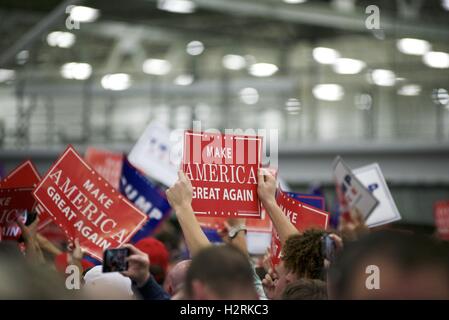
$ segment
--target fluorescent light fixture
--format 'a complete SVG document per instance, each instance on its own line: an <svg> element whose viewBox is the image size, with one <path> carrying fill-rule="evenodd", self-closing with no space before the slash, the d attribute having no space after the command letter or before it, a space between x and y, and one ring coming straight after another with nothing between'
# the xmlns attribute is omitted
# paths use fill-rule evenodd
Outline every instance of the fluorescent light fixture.
<svg viewBox="0 0 449 320"><path fill-rule="evenodd" d="M168 74L171 70L171 64L169 61L162 59L147 59L144 63L142 67L144 73L154 75L164 75Z"/></svg>
<svg viewBox="0 0 449 320"><path fill-rule="evenodd" d="M195 40L190 42L189 42L186 47L186 51L189 55L196 56L201 54L204 50L204 45L201 41Z"/></svg>
<svg viewBox="0 0 449 320"><path fill-rule="evenodd" d="M390 70L386 69L376 69L371 72L370 78L370 82L371 82L379 86L394 86L396 81L396 76L394 72Z"/></svg>
<svg viewBox="0 0 449 320"><path fill-rule="evenodd" d="M193 75L189 74L181 74L176 77L174 81L175 84L183 86L187 86L193 83L194 79Z"/></svg>
<svg viewBox="0 0 449 320"><path fill-rule="evenodd" d="M267 77L272 75L278 71L278 67L276 65L268 63L256 63L250 66L249 73L252 75L258 77Z"/></svg>
<svg viewBox="0 0 449 320"><path fill-rule="evenodd" d="M129 75L125 73L118 73L114 74L108 74L103 77L101 81L101 83L104 89L108 90L119 91L125 90L129 88L131 84L131 79Z"/></svg>
<svg viewBox="0 0 449 320"><path fill-rule="evenodd" d="M5 82L11 80L13 80L15 77L15 72L14 70L6 69L0 69L0 83Z"/></svg>
<svg viewBox="0 0 449 320"><path fill-rule="evenodd" d="M70 11L70 18L75 21L82 22L84 23L93 22L98 19L100 13L98 9L90 8L92 7L80 6L74 6Z"/></svg>
<svg viewBox="0 0 449 320"><path fill-rule="evenodd" d="M228 54L223 57L222 62L223 66L227 69L232 70L240 70L246 67L246 59L242 56L238 55Z"/></svg>
<svg viewBox="0 0 449 320"><path fill-rule="evenodd" d="M257 103L259 99L259 95L258 91L254 88L248 87L240 90L239 95L242 102L249 105L252 105Z"/></svg>
<svg viewBox="0 0 449 320"><path fill-rule="evenodd" d="M298 113L301 109L301 104L299 100L295 98L289 98L286 103L286 107L285 108L289 113L294 114Z"/></svg>
<svg viewBox="0 0 449 320"><path fill-rule="evenodd" d="M63 78L70 79L81 80L85 80L89 78L91 76L92 72L92 68L90 64L86 63L69 62L65 64L61 67L60 72Z"/></svg>
<svg viewBox="0 0 449 320"><path fill-rule="evenodd" d="M321 47L316 47L318 48L314 48L312 53L315 61L321 64L333 64L337 61L336 60L340 58L340 53L336 50L331 48Z"/></svg>
<svg viewBox="0 0 449 320"><path fill-rule="evenodd" d="M50 33L47 36L47 44L53 47L68 48L70 48L75 42L76 38L74 34L69 32L55 31Z"/></svg>
<svg viewBox="0 0 449 320"><path fill-rule="evenodd" d="M440 52L433 51L426 53L423 57L423 62L428 66L434 68L444 69L445 68L449 68L449 54L445 52Z"/></svg>
<svg viewBox="0 0 449 320"><path fill-rule="evenodd" d="M193 1L187 0L158 0L158 4L157 5L158 9L174 13L178 13L187 14L192 13L195 11L196 7L195 3Z"/></svg>
<svg viewBox="0 0 449 320"><path fill-rule="evenodd" d="M406 84L408 85L404 85L396 92L400 95L405 96L416 96L420 94L421 90L421 86L416 84Z"/></svg>
<svg viewBox="0 0 449 320"><path fill-rule="evenodd" d="M399 51L405 54L412 55L423 55L429 51L431 50L431 45L428 41L419 39L409 38L405 38L397 40L396 45Z"/></svg>
<svg viewBox="0 0 449 320"><path fill-rule="evenodd" d="M365 62L361 61L361 60L345 58L340 58L335 61L335 62L333 66L334 73L335 72L339 74L356 74L360 72L366 66Z"/></svg>
<svg viewBox="0 0 449 320"><path fill-rule="evenodd" d="M316 99L327 101L338 101L342 99L344 95L344 90L342 86L337 84L319 84L314 87L312 91L313 94Z"/></svg>
<svg viewBox="0 0 449 320"><path fill-rule="evenodd" d="M282 1L288 4L299 4L304 3L308 0L284 0Z"/></svg>

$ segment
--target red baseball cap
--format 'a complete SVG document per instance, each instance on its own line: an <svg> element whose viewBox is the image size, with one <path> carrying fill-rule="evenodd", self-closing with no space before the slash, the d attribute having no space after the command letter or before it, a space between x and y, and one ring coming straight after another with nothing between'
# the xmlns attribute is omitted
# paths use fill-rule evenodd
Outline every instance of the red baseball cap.
<svg viewBox="0 0 449 320"><path fill-rule="evenodd" d="M150 260L150 265L156 265L160 267L166 275L169 262L169 255L168 251L165 246L162 242L152 237L147 237L138 241L135 245L136 248L142 251L148 255Z"/></svg>

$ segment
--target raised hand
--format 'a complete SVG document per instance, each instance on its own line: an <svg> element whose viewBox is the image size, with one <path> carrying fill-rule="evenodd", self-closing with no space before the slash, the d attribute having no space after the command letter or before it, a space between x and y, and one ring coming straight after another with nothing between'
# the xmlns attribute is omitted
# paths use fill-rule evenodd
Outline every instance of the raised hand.
<svg viewBox="0 0 449 320"><path fill-rule="evenodd" d="M275 202L276 188L277 188L276 181L275 177L271 175L268 171L263 169L259 169L258 174L258 193L259 197L262 202L262 203Z"/></svg>
<svg viewBox="0 0 449 320"><path fill-rule="evenodd" d="M275 288L277 279L277 275L274 271L274 270L270 268L262 282L265 293L268 299L274 299Z"/></svg>
<svg viewBox="0 0 449 320"><path fill-rule="evenodd" d="M167 198L170 204L175 211L191 206L193 191L192 185L190 181L180 169L178 172L178 179L176 183L166 191Z"/></svg>

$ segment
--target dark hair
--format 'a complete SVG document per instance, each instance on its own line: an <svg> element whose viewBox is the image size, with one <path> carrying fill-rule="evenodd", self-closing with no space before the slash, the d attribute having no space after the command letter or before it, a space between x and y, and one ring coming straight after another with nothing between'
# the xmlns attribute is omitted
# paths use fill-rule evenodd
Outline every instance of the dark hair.
<svg viewBox="0 0 449 320"><path fill-rule="evenodd" d="M285 289L282 295L282 300L328 300L327 290L327 286L325 282L321 280L317 279L307 279L303 278L289 284Z"/></svg>
<svg viewBox="0 0 449 320"><path fill-rule="evenodd" d="M298 278L324 279L324 258L321 250L322 238L325 234L325 230L318 230L312 229L304 232L304 233L291 236L287 239L283 248L283 254L282 258L284 262L284 265L287 271L295 273Z"/></svg>
<svg viewBox="0 0 449 320"><path fill-rule="evenodd" d="M238 291L247 290L254 290L254 282L253 271L248 259L245 255L233 246L225 245L218 245L209 247L200 251L197 255L193 257L191 264L187 272L186 279L186 292L188 297L193 297L193 289L192 284L194 280L198 280L203 283L219 297L223 299Z"/></svg>
<svg viewBox="0 0 449 320"><path fill-rule="evenodd" d="M444 270L449 270L448 244L427 236L387 230L373 233L361 237L358 241L345 243L345 247L330 268L328 274L328 278L330 282L332 294L332 298L341 299L345 299L349 296L352 285L352 280L357 269L364 262L374 257L383 257L395 265L399 270L410 271L425 266L431 266L440 267Z"/></svg>

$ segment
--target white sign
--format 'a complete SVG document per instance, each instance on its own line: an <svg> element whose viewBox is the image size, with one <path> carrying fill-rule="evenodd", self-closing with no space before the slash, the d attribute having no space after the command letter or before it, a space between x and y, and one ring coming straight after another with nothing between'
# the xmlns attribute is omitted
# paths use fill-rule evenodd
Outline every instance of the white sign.
<svg viewBox="0 0 449 320"><path fill-rule="evenodd" d="M152 178L168 186L173 185L177 179L177 173L182 155L182 147L183 131L179 131L179 137L175 131L171 132L170 129L155 122L149 124L131 151L128 157L129 161L136 167Z"/></svg>
<svg viewBox="0 0 449 320"><path fill-rule="evenodd" d="M353 170L353 172L360 181L378 200L379 204L366 221L367 227L373 227L382 225L396 221L401 219L401 216L397 208L381 171L380 166L376 163Z"/></svg>
<svg viewBox="0 0 449 320"><path fill-rule="evenodd" d="M378 200L376 198L358 179L351 171L349 167L344 163L340 156L334 162L334 177L336 184L337 193L339 197L340 204L347 206L348 209L356 208L362 215L365 221L366 221L378 204Z"/></svg>

